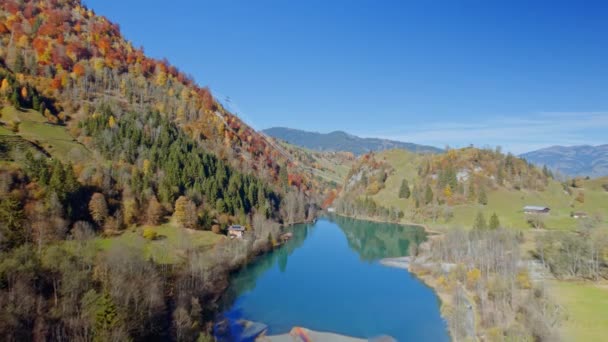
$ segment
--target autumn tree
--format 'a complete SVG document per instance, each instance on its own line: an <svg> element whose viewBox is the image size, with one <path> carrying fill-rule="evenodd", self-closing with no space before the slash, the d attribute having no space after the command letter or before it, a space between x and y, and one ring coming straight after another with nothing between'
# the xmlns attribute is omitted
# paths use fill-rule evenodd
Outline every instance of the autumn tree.
<svg viewBox="0 0 608 342"><path fill-rule="evenodd" d="M447 184L444 189L443 192L446 199L450 200L452 197L452 189L450 185L448 184Z"/></svg>
<svg viewBox="0 0 608 342"><path fill-rule="evenodd" d="M99 193L94 193L89 203L89 210L92 218L97 224L101 225L108 216L108 208L106 200L103 194Z"/></svg>
<svg viewBox="0 0 608 342"><path fill-rule="evenodd" d="M197 219L196 206L193 201L185 196L181 196L176 200L175 205L174 213L173 215L177 223L183 227L188 228L195 228L197 223Z"/></svg>
<svg viewBox="0 0 608 342"><path fill-rule="evenodd" d="M158 225L161 221L163 213L163 209L161 205L157 200L156 196L151 196L148 202L146 213L146 220L148 224L153 225Z"/></svg>

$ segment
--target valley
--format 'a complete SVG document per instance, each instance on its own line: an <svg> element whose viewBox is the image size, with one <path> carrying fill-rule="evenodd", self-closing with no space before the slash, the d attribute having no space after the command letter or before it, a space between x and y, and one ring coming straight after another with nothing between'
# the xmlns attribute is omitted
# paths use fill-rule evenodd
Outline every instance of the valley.
<svg viewBox="0 0 608 342"><path fill-rule="evenodd" d="M604 341L608 333L608 182L602 112L514 114L512 118L487 113L508 111L534 97L533 89L501 92L493 98L482 93L499 87L480 79L467 83L471 75L486 75L489 70L468 70L481 62L451 66L473 53L440 64L443 53L416 55L430 46L387 54L400 42L421 43L390 25L426 25L433 15L409 21L396 16L427 11L384 8L398 4L325 4L330 10L311 4L289 3L246 10L251 4L164 4L67 0L7 0L0 2L0 340L5 341L424 341ZM593 91L586 92L584 101L542 91L533 107L576 108L567 98L592 103ZM202 82L216 83L240 94L255 114L255 126L244 120L251 118L234 100ZM588 135L595 145L555 146L529 151L547 141L581 142ZM158 55L161 51L192 70L183 70ZM335 58L324 53L338 47L347 49ZM432 42L457 29L428 36ZM493 77L507 84L512 74ZM334 26L334 19L357 14ZM377 36L367 26L385 30ZM151 52L139 46L146 38ZM305 6L294 11L280 6ZM397 136L400 140L368 137ZM318 22L319 33L309 26Z"/></svg>

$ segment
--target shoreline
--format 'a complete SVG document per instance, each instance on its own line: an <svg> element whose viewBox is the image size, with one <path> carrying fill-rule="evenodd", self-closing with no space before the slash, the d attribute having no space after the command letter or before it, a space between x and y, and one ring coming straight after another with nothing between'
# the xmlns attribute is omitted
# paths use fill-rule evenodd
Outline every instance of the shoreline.
<svg viewBox="0 0 608 342"><path fill-rule="evenodd" d="M439 314L446 324L446 331L452 341L452 334L447 319L443 313L444 306L448 305L451 301L450 295L440 290L435 280L428 274L423 274L410 266L417 261L408 256L403 256L394 258L386 258L379 260L379 263L385 267L391 267L405 270L418 279L422 284L426 286L436 295L439 302ZM295 325L289 333L274 335L266 335L262 332L254 341L283 342L294 341L293 329L297 329L304 330L323 337L322 341L341 342L349 342L370 341L374 339L361 339L349 336L328 332L313 331L302 327L295 327ZM329 216L334 215L352 219L377 223L381 223L394 224L400 226L412 226L422 228L429 237L429 239L438 237L444 233L431 230L426 224L397 222L391 222L375 218L365 218L346 215L335 213L324 213L324 215L317 216L314 221L305 220L304 222L298 222L287 225L280 225L284 228L294 226L301 224L309 224L314 222L323 216L327 215ZM254 255L243 264L229 272L231 274L251 263L261 256L278 249L282 248L282 244ZM228 284L217 299L222 297L229 286ZM379 336L380 339L389 336ZM395 341L390 339L386 341ZM220 313L219 310L216 315Z"/></svg>
<svg viewBox="0 0 608 342"><path fill-rule="evenodd" d="M403 226L415 226L423 228L425 232L429 235L442 235L443 233L439 231L430 229L428 225L424 223L404 222L398 221L400 222L394 222L383 220L378 218L370 217L361 217L343 214L341 213L334 212L332 213L326 213L330 215L335 215L348 218L378 223L382 223L393 224Z"/></svg>
<svg viewBox="0 0 608 342"><path fill-rule="evenodd" d="M401 256L403 257L390 258L386 258L379 260L380 264L386 267L398 268L406 271L415 277L424 285L431 289L437 297L439 301L439 307L440 315L445 322L447 331L451 340L453 335L447 318L444 314L444 307L447 307L452 301L450 295L444 291L441 290L436 280L428 273L422 272L422 270L416 267L411 267L412 263L416 263L416 258L412 258L409 256ZM442 232L434 231L428 228L427 224L415 223L391 222L375 218L364 218L336 213L329 213L331 214L347 218L379 223L385 223L394 224L402 226L415 226L422 227L427 234L429 234L429 239L436 238L444 234ZM476 317L477 313L474 307L472 307L472 314Z"/></svg>

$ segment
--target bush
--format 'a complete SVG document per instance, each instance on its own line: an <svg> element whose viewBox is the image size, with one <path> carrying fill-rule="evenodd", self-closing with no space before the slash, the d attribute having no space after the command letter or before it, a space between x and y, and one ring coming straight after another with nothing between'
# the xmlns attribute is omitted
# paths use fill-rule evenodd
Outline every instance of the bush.
<svg viewBox="0 0 608 342"><path fill-rule="evenodd" d="M585 201L585 197L584 192L580 191L577 195L576 200L577 201L580 203L584 203Z"/></svg>
<svg viewBox="0 0 608 342"><path fill-rule="evenodd" d="M517 275L516 280L519 287L523 289L530 289L532 286L529 274L527 270L521 270Z"/></svg>
<svg viewBox="0 0 608 342"><path fill-rule="evenodd" d="M150 240L156 240L158 237L158 235L156 231L151 228L144 228L142 234L145 239Z"/></svg>
<svg viewBox="0 0 608 342"><path fill-rule="evenodd" d="M220 225L214 224L216 225L213 225L211 229L213 233L217 234L221 234L221 229Z"/></svg>

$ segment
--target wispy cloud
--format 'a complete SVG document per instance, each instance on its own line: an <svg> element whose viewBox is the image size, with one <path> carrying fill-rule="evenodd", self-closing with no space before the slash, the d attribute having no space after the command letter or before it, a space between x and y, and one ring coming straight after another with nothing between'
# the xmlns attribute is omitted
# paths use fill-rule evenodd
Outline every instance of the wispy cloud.
<svg viewBox="0 0 608 342"><path fill-rule="evenodd" d="M575 145L608 143L608 112L542 112L527 116L497 116L477 122L465 121L439 122L398 127L375 134L384 138L419 143L429 144L442 147L446 145L457 147L473 144L477 146L501 146L508 151L515 153L521 153L540 148L553 145Z"/></svg>

